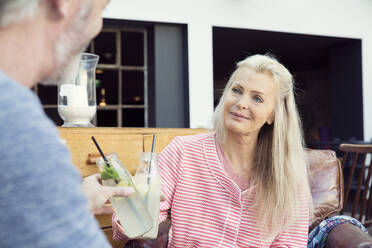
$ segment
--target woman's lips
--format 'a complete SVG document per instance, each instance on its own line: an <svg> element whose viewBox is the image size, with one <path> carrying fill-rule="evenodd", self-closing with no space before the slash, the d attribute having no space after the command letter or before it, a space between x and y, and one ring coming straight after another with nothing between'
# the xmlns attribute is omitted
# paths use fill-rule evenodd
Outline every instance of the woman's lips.
<svg viewBox="0 0 372 248"><path fill-rule="evenodd" d="M249 118L245 116L235 112L230 112L230 114L234 117L244 119L249 120Z"/></svg>

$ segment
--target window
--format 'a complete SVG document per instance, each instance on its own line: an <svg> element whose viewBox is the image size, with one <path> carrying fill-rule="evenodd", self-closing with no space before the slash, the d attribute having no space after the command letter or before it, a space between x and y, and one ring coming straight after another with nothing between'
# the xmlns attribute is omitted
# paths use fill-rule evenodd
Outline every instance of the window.
<svg viewBox="0 0 372 248"><path fill-rule="evenodd" d="M188 82L187 24L159 23L136 21L109 19L104 19L103 30L90 44L86 51L100 56L96 72L96 78L97 114L92 122L95 126L102 127L159 127L166 128L189 127L188 90ZM57 125L62 125L63 121L58 114L57 107L57 87L37 85L34 90L40 98L46 113Z"/></svg>
<svg viewBox="0 0 372 248"><path fill-rule="evenodd" d="M147 47L148 39L148 32L146 28L136 27L119 27L115 26L115 28L105 27L99 35L92 41L86 51L101 56L96 71L96 80L97 112L93 122L94 126L131 127L148 127L148 65L148 51ZM46 113L57 125L62 125L64 121L58 116L57 105L57 86L49 86L37 85L33 89L39 97Z"/></svg>

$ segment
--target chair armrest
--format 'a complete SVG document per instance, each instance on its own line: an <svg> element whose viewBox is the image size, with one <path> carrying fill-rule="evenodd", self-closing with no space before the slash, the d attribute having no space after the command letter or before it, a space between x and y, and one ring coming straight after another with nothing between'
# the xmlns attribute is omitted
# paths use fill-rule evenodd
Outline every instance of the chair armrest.
<svg viewBox="0 0 372 248"><path fill-rule="evenodd" d="M361 229L354 225L349 223L345 223L338 226L333 229L327 236L327 247L332 248L363 248L372 247L372 237L362 231Z"/></svg>
<svg viewBox="0 0 372 248"><path fill-rule="evenodd" d="M141 248L145 247L147 248L151 247L158 248L167 247L168 243L168 235L171 225L171 221L168 219L159 224L159 229L157 238L153 240L147 239L149 240L139 239L131 240L127 242L123 248Z"/></svg>

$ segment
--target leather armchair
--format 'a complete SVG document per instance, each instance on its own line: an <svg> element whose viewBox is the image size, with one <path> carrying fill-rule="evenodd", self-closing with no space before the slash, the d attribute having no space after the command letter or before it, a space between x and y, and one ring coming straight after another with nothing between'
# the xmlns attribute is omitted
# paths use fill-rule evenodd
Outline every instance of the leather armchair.
<svg viewBox="0 0 372 248"><path fill-rule="evenodd" d="M323 220L339 212L343 206L343 176L340 163L336 156L334 151L326 150L315 150L307 149L307 156L309 167L309 178L312 194L314 207L313 216L309 230L316 226ZM351 224L342 224L333 229L327 236L327 247L363 248L368 247L372 247L372 237L365 233L361 230ZM171 226L171 221L167 220L159 225L159 231L158 238L154 240L131 240L126 243L124 247L167 247L168 233Z"/></svg>
<svg viewBox="0 0 372 248"><path fill-rule="evenodd" d="M309 230L311 230L323 220L339 212L343 206L343 196L344 182L341 165L334 151L328 150L315 150L307 149L307 156L309 167L309 181L311 186L314 208L313 218ZM372 237L365 233L357 227L351 224L347 223L336 227L327 235L327 247L348 248L353 248L372 247Z"/></svg>

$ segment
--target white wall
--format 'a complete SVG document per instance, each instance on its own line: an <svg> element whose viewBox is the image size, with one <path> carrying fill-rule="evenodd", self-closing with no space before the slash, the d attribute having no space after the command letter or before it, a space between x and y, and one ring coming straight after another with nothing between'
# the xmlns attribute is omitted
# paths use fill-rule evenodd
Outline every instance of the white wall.
<svg viewBox="0 0 372 248"><path fill-rule="evenodd" d="M364 135L367 140L372 139L372 0L366 0L242 0L137 0L133 1L125 0L112 0L104 13L104 17L120 19L180 23L188 24L189 54L190 113L190 127L204 127L209 125L213 110L213 81L212 26L220 26L310 34L362 39L364 123Z"/></svg>

